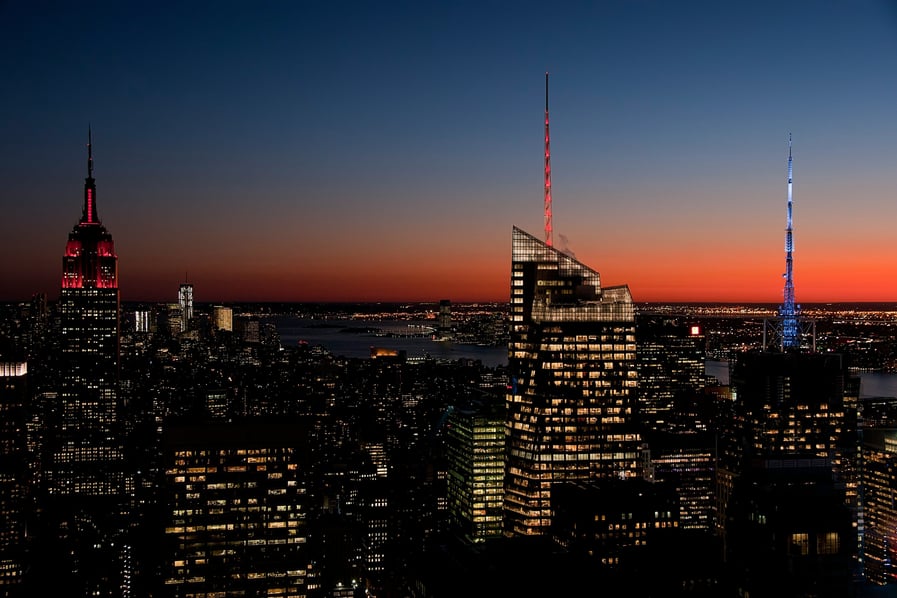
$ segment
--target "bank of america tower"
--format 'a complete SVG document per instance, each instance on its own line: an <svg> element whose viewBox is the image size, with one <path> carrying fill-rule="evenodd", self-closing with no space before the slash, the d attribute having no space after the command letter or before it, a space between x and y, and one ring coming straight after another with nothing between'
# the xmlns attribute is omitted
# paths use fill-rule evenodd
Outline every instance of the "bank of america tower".
<svg viewBox="0 0 897 598"><path fill-rule="evenodd" d="M505 532L510 535L545 535L551 522L551 488L558 482L613 478L631 478L638 475L638 453L641 440L634 419L637 386L634 306L628 286L601 287L599 274L567 254L515 227L512 242L511 303L511 332L509 348L510 389L507 398L507 434L505 504Z"/></svg>

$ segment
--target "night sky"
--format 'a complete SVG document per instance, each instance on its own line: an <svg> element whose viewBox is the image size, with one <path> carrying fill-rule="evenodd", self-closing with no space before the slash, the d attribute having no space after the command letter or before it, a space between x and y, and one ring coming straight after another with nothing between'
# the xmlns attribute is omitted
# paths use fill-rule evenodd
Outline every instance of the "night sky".
<svg viewBox="0 0 897 598"><path fill-rule="evenodd" d="M53 2L0 0L0 66L2 70L0 168L7 187L2 195L0 300L25 300L37 291L58 298L65 238L80 217L88 125L92 128L99 215L117 243L122 300L174 301L185 278L194 284L196 301L507 301L512 225L542 238L544 73L551 72L551 126L555 245L601 273L603 285L628 284L636 301L781 301L783 284L788 134L793 133L795 282L797 302L897 300L897 1L828 2L819 0L722 2L650 0L575 2Z"/></svg>

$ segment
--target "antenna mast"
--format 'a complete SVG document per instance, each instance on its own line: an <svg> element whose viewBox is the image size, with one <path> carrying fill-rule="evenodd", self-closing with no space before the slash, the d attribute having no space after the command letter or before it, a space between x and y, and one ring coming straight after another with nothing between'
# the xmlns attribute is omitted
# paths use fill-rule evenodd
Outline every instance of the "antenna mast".
<svg viewBox="0 0 897 598"><path fill-rule="evenodd" d="M552 221L551 177L550 154L549 115L548 90L548 85L549 73L545 72L545 152L544 183L544 208L545 230L545 242L550 248L553 244Z"/></svg>
<svg viewBox="0 0 897 598"><path fill-rule="evenodd" d="M789 132L789 151L787 175L787 214L785 244L786 258L786 269L783 275L785 281L783 303L778 313L781 319L782 335L782 350L799 348L800 344L799 333L800 333L798 320L799 314L799 307L795 305L795 297L793 279L793 240L792 217L792 166L791 135Z"/></svg>

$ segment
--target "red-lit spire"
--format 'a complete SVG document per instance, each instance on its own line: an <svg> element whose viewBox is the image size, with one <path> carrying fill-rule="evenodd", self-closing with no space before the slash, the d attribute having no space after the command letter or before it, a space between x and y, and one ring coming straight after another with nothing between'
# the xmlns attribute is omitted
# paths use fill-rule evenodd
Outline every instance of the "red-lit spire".
<svg viewBox="0 0 897 598"><path fill-rule="evenodd" d="M92 175L93 171L92 144L92 133L89 125L88 142L87 146L88 150L87 177L85 180L84 205L80 224L99 224L100 222L97 214L96 201L96 189L95 180Z"/></svg>
<svg viewBox="0 0 897 598"><path fill-rule="evenodd" d="M84 201L81 219L69 235L63 260L62 289L79 289L83 288L118 289L117 260L112 237L101 223L97 215L95 178L93 178L92 133L89 127L88 136L88 151L87 174L84 186Z"/></svg>
<svg viewBox="0 0 897 598"><path fill-rule="evenodd" d="M545 228L545 244L551 247L553 243L552 222L551 176L550 155L549 113L548 94L548 83L549 73L545 72L545 157L544 180L544 206Z"/></svg>

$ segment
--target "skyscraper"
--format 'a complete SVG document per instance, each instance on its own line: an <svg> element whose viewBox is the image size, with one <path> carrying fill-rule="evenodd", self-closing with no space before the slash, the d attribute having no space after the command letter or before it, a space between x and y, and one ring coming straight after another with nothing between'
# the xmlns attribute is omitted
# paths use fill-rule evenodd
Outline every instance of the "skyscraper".
<svg viewBox="0 0 897 598"><path fill-rule="evenodd" d="M170 426L164 434L166 542L161 555L164 562L162 581L156 589L162 596L307 596L314 579L307 541L308 493L307 433L300 421L268 422L257 420L238 424L205 422Z"/></svg>
<svg viewBox="0 0 897 598"><path fill-rule="evenodd" d="M856 484L855 475L857 379L850 374L843 354L770 350L739 353L732 369L733 400L719 419L718 505L727 556L740 587L762 596L772 579L786 575L789 586L819 596L845 596L857 540L855 533ZM760 570L777 574L760 576L753 573Z"/></svg>
<svg viewBox="0 0 897 598"><path fill-rule="evenodd" d="M23 581L26 531L26 506L31 478L28 460L25 428L26 422L27 362L0 362L0 595L15 596Z"/></svg>
<svg viewBox="0 0 897 598"><path fill-rule="evenodd" d="M213 330L233 331L233 313L232 308L218 305L212 307L212 326Z"/></svg>
<svg viewBox="0 0 897 598"><path fill-rule="evenodd" d="M894 500L895 488L897 488L897 429L873 427L863 431L862 485L865 526L863 541L863 554L864 574L867 580L877 585L894 584L897 580L897 544L895 534L897 527L897 505Z"/></svg>
<svg viewBox="0 0 897 598"><path fill-rule="evenodd" d="M181 330L186 331L193 316L193 285L185 282L181 284L179 288L178 299L181 309Z"/></svg>
<svg viewBox="0 0 897 598"><path fill-rule="evenodd" d="M480 542L502 535L503 470L505 440L503 408L488 402L475 402L451 411L448 417L447 452L449 463L447 484L450 517L453 526L462 533L467 540L473 542Z"/></svg>
<svg viewBox="0 0 897 598"><path fill-rule="evenodd" d="M700 326L686 323L674 318L651 314L639 314L636 325L637 345L636 351L639 386L639 416L645 427L653 430L694 432L696 428L707 429L708 421L696 418L693 407L704 386L705 354L705 337Z"/></svg>
<svg viewBox="0 0 897 598"><path fill-rule="evenodd" d="M507 449L505 501L505 532L511 535L545 535L551 520L552 484L562 481L636 477L641 439L634 417L637 385L634 306L627 286L601 287L599 273L516 227L512 238L511 321L509 352L510 388L507 397Z"/></svg>
<svg viewBox="0 0 897 598"><path fill-rule="evenodd" d="M118 266L112 237L99 219L90 140L82 216L69 235L64 257L61 290L58 303L60 334L60 362L59 401L47 412L47 458L44 469L43 511L47 525L45 541L56 544L59 556L54 573L64 577L70 575L69 586L73 595L127 595L126 543L120 537L133 489L133 478L128 474L122 440L118 389L119 357L119 311Z"/></svg>

